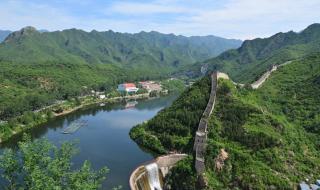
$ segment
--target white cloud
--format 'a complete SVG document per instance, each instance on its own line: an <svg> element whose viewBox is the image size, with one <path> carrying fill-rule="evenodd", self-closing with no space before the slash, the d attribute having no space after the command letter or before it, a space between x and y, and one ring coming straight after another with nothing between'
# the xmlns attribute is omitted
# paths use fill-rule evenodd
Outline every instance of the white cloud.
<svg viewBox="0 0 320 190"><path fill-rule="evenodd" d="M18 30L25 26L33 26L39 29L44 29L53 30L62 29L66 27L70 27L75 26L76 18L71 17L67 13L60 9L42 4L26 3L19 1L9 1L7 2L2 2L0 8L0 28L5 28L13 30Z"/></svg>
<svg viewBox="0 0 320 190"><path fill-rule="evenodd" d="M284 32L291 30L299 31L310 24L320 21L320 0L314 0L303 1L299 0L218 0L213 1L209 0L155 0L146 2L120 1L116 1L106 4L97 4L92 7L93 1L84 0L87 10L79 14L72 14L77 11L77 6L59 7L47 4L36 4L31 1L14 1L0 2L0 29L18 29L27 25L32 25L38 28L45 28L51 30L70 28L74 27L89 30L95 29L100 30L106 30L110 29L122 32L138 32L142 30L149 31L154 30L166 33L173 33L187 35L215 35L232 38L238 38L245 39L257 37L265 37L281 31ZM69 0L67 2L76 4L75 0ZM100 13L96 15L92 14Z"/></svg>
<svg viewBox="0 0 320 190"><path fill-rule="evenodd" d="M120 2L118 3L114 3L111 8L110 10L115 13L125 14L134 15L156 14L163 13L181 13L186 14L184 13L190 12L190 9L180 6L173 5L168 4L164 4L164 2L141 3L127 2Z"/></svg>

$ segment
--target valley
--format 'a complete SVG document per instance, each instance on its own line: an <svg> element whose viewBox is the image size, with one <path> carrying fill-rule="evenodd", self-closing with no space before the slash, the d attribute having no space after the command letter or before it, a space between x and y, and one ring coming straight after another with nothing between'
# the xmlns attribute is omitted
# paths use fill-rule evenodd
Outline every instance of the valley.
<svg viewBox="0 0 320 190"><path fill-rule="evenodd" d="M208 1L107 1L4 1L0 5L0 74L0 189L17 190L94 190L98 189L129 190L209 190L217 189L256 190L266 189L297 190L320 190L320 34L319 13L320 3L315 1L305 2L280 1L276 3L260 0L254 3L249 0L212 2Z"/></svg>

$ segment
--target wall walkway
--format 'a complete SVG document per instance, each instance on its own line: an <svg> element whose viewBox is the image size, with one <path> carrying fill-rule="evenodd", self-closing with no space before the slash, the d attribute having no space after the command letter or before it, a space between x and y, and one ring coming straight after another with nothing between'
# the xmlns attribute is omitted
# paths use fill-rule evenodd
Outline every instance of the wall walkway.
<svg viewBox="0 0 320 190"><path fill-rule="evenodd" d="M196 132L195 136L195 140L194 144L193 149L194 150L196 155L195 164L195 168L197 172L198 175L202 175L204 173L205 169L205 156L207 137L208 129L207 131L208 120L210 116L211 115L215 105L216 94L218 82L219 77L228 79L229 78L226 74L217 72L213 72L211 76L211 88L210 97L205 110L204 111L199 123L197 132Z"/></svg>

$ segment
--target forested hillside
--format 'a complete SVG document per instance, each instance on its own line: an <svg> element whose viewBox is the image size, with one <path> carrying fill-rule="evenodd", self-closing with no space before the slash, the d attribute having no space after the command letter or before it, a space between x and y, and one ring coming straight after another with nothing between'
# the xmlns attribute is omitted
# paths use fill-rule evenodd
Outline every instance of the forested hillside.
<svg viewBox="0 0 320 190"><path fill-rule="evenodd" d="M260 89L256 90L234 86L231 81L219 79L219 82L215 109L209 120L209 137L206 155L206 171L205 176L211 189L293 189L301 181L309 178L311 182L320 177L319 173L320 167L320 101L319 97L320 91L320 55L312 54L281 68L274 73ZM180 136L180 129L187 129L191 128L185 123L191 123L190 117L176 117L172 112L174 107L181 107L188 102L188 98L194 96L193 91L189 90L169 108L165 110L149 122L133 129L132 134L141 128L159 142L159 146L166 150L177 150L175 146L165 142L155 127L161 118L161 131L172 136ZM179 163L172 171L166 179L166 185L174 189L196 189L196 176L192 156ZM192 147L185 143L178 149L188 153L192 152ZM226 159L222 161L217 158L223 149L227 154ZM140 138L134 138L140 145L144 146L144 142L139 141ZM206 84L204 79L194 87ZM204 94L208 93L208 86L202 89ZM202 114L199 110L195 118L200 118ZM201 100L194 98L195 106ZM203 108L198 105L195 109ZM175 119L175 123L170 122Z"/></svg>
<svg viewBox="0 0 320 190"><path fill-rule="evenodd" d="M115 87L119 82L139 80L169 78L170 73L183 66L214 56L227 49L239 46L242 41L236 40L229 40L213 36L201 37L188 37L162 34L155 32L143 32L135 34L119 33L111 31L103 32L94 31L90 32L75 29L53 32L40 32L32 27L26 27L9 35L0 46L0 120L6 120L11 117L22 114L23 112L38 109L55 101L87 94L92 90L109 90Z"/></svg>
<svg viewBox="0 0 320 190"><path fill-rule="evenodd" d="M208 72L215 70L219 70L229 74L232 79L238 82L249 82L254 80L269 68L271 65L284 63L289 60L293 60L298 59L310 53L320 51L320 24L312 24L304 30L298 33L292 31L285 33L278 33L268 38L259 38L252 40L246 40L240 48L227 51L214 58L205 61L200 64L194 65L186 71L184 73L192 77L201 76L201 65L203 71L205 70Z"/></svg>
<svg viewBox="0 0 320 190"><path fill-rule="evenodd" d="M196 83L182 94L170 107L163 110L158 113L157 116L147 122L134 127L130 132L130 137L140 145L158 154L164 153L168 151L191 152L193 144L193 135L197 129L198 123L209 99L211 83L210 82L210 77L205 77Z"/></svg>
<svg viewBox="0 0 320 190"><path fill-rule="evenodd" d="M120 33L111 31L101 32L95 31L87 32L80 30L74 29L52 32L45 32L41 33L32 27L27 27L18 31L11 33L0 46L0 58L2 61L27 62L31 63L48 61L67 62L86 63L93 64L91 63L113 64L120 67L135 69L145 69L157 67L158 71L169 72L174 70L182 66L213 57L226 50L240 46L241 40L229 40L213 36L197 37L190 37L178 36L171 34L163 34L156 32L142 32L134 34Z"/></svg>

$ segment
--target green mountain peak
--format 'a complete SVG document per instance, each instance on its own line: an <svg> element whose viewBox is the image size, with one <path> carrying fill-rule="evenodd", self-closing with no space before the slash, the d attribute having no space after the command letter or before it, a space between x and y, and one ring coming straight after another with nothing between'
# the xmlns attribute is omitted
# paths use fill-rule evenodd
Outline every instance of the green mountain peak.
<svg viewBox="0 0 320 190"><path fill-rule="evenodd" d="M35 27L29 26L27 26L18 31L13 32L6 37L4 41L5 43L17 40L19 40L23 37L32 36L30 35L40 34L40 33Z"/></svg>

